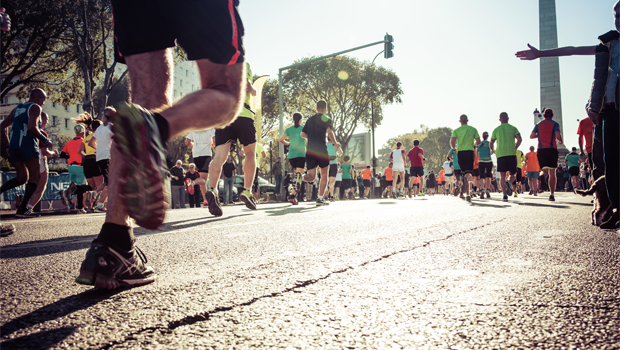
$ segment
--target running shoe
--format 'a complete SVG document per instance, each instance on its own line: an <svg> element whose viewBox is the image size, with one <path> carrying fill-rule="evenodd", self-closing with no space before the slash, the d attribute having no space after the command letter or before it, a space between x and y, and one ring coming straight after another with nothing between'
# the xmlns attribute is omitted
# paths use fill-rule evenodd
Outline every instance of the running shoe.
<svg viewBox="0 0 620 350"><path fill-rule="evenodd" d="M330 202L325 198L323 198L322 201L323 201L323 205L330 205Z"/></svg>
<svg viewBox="0 0 620 350"><path fill-rule="evenodd" d="M206 196L207 202L205 202L205 206L208 206L208 209L211 214L218 217L223 215L223 213L220 205L219 202L218 194L216 193L214 189L210 189L206 192Z"/></svg>
<svg viewBox="0 0 620 350"><path fill-rule="evenodd" d="M94 209L94 212L99 213L105 213L107 211L103 203L99 203Z"/></svg>
<svg viewBox="0 0 620 350"><path fill-rule="evenodd" d="M100 192L95 192L94 198L93 201L93 207L97 207L99 204L103 204L104 203L99 203L99 200L101 196L102 192L102 191Z"/></svg>
<svg viewBox="0 0 620 350"><path fill-rule="evenodd" d="M460 199L465 199L465 197L463 193L460 193L459 196Z"/></svg>
<svg viewBox="0 0 620 350"><path fill-rule="evenodd" d="M466 196L465 200L469 203L471 203L471 197L470 196Z"/></svg>
<svg viewBox="0 0 620 350"><path fill-rule="evenodd" d="M514 196L513 194L514 198L517 198L518 197L517 192L514 192Z"/></svg>
<svg viewBox="0 0 620 350"><path fill-rule="evenodd" d="M292 195L291 195L288 200L291 204L296 205L298 205L298 203L296 199L296 196Z"/></svg>
<svg viewBox="0 0 620 350"><path fill-rule="evenodd" d="M63 205L63 206L68 207L68 197L66 195L65 191L61 190L58 193L59 197L60 196L61 201Z"/></svg>
<svg viewBox="0 0 620 350"><path fill-rule="evenodd" d="M505 194L503 196L503 202L508 202L508 196L509 195Z"/></svg>
<svg viewBox="0 0 620 350"><path fill-rule="evenodd" d="M512 185L509 180L505 182L506 186L506 192L508 196L511 196L513 192L512 189Z"/></svg>
<svg viewBox="0 0 620 350"><path fill-rule="evenodd" d="M257 206L256 201L252 193L246 189L244 189L244 190L240 196L240 198L245 204L248 209L255 210L257 209Z"/></svg>
<svg viewBox="0 0 620 350"><path fill-rule="evenodd" d="M20 218L36 218L41 216L37 214L36 214L31 210L33 209L28 209L24 210L18 209L16 213L15 217Z"/></svg>
<svg viewBox="0 0 620 350"><path fill-rule="evenodd" d="M71 181L67 189L64 191L66 198L69 198L74 195L76 190L77 190L77 184Z"/></svg>
<svg viewBox="0 0 620 350"><path fill-rule="evenodd" d="M148 284L154 282L157 277L152 267L146 265L147 259L141 250L136 247L129 251L124 251L118 248L96 239L92 243L81 266L79 275L74 281L80 284L91 285L102 288L108 287L102 282L105 278L118 280L120 286L133 287Z"/></svg>
<svg viewBox="0 0 620 350"><path fill-rule="evenodd" d="M15 231L15 226L12 224L2 224L1 226L0 233L0 237L5 237L10 235L14 233Z"/></svg>
<svg viewBox="0 0 620 350"><path fill-rule="evenodd" d="M186 178L185 182L187 193L188 191L189 195L193 195L194 193L194 186L191 179L190 178Z"/></svg>
<svg viewBox="0 0 620 350"><path fill-rule="evenodd" d="M529 195L533 195L534 191L533 193L533 190L530 190L529 193Z"/></svg>
<svg viewBox="0 0 620 350"><path fill-rule="evenodd" d="M325 205L324 201L321 199L317 199L316 202L316 206L321 206Z"/></svg>
<svg viewBox="0 0 620 350"><path fill-rule="evenodd" d="M153 115L148 111L137 105L122 102L116 105L113 128L115 144L120 152L124 162L120 180L120 189L121 199L125 206L130 217L134 218L138 225L148 229L155 229L161 226L164 220L166 204L169 199L168 186L164 185L165 161L164 144L166 140L162 140Z"/></svg>
<svg viewBox="0 0 620 350"><path fill-rule="evenodd" d="M550 195L549 197L549 201L555 201L554 195Z"/></svg>
<svg viewBox="0 0 620 350"><path fill-rule="evenodd" d="M76 213L77 214L86 214L87 212L83 207L82 209L78 209Z"/></svg>
<svg viewBox="0 0 620 350"><path fill-rule="evenodd" d="M532 195L537 196L537 192L533 192L535 193Z"/></svg>

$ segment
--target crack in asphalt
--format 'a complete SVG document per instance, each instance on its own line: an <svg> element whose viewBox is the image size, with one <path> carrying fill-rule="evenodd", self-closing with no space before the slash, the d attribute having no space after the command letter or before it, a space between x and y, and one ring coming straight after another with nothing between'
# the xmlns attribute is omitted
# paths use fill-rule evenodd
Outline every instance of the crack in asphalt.
<svg viewBox="0 0 620 350"><path fill-rule="evenodd" d="M124 340L118 340L110 342L99 348L100 350L109 349L116 345L120 345L130 340L137 340L136 336L145 333L153 333L159 331L162 335L172 333L173 330L182 326L192 325L200 322L207 321L214 315L223 312L231 311L237 308L251 305L259 301L280 296L292 292L298 292L298 290L327 279L335 275L344 273L366 265L388 259L396 255L413 251L422 248L428 247L430 244L448 240L458 235L479 229L503 221L505 218L499 220L448 235L444 237L428 241L420 245L386 254L375 259L362 263L357 266L351 266L341 269L333 271L321 277L297 283L293 286L280 291L255 297L245 302L225 307L218 307L211 310L194 315L187 316L179 320L169 322L167 326L154 326L141 329L126 336Z"/></svg>

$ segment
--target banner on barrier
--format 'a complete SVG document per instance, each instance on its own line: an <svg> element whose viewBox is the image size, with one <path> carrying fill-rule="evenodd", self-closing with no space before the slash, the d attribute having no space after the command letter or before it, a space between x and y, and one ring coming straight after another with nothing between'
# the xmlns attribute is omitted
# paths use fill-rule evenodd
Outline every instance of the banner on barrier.
<svg viewBox="0 0 620 350"><path fill-rule="evenodd" d="M64 190L68 188L70 182L68 173L59 174L55 173L50 173L47 186L42 198L45 201L59 200L61 199L58 193L60 190ZM15 201L15 195L24 195L25 191L25 184L2 193L4 201ZM2 184L6 183L7 181L16 177L16 172L2 172Z"/></svg>

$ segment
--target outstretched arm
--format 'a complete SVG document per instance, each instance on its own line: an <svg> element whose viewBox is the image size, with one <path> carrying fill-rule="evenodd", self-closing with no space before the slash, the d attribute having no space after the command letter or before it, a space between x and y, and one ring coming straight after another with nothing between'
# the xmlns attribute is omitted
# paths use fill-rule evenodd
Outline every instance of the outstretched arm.
<svg viewBox="0 0 620 350"><path fill-rule="evenodd" d="M557 57L561 56L584 55L595 55L596 46L582 46L576 47L570 46L553 49L539 50L527 43L529 50L519 51L514 55L522 60L532 60L543 57Z"/></svg>

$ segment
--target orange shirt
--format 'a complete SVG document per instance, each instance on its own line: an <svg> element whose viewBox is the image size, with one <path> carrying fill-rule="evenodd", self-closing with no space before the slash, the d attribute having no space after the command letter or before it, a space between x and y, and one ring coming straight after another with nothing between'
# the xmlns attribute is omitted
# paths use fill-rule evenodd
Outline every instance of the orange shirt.
<svg viewBox="0 0 620 350"><path fill-rule="evenodd" d="M472 169L478 169L479 167L479 157L477 156L475 156L474 163L474 168Z"/></svg>
<svg viewBox="0 0 620 350"><path fill-rule="evenodd" d="M413 181L413 184L419 184L420 182L420 177L418 176L416 176Z"/></svg>
<svg viewBox="0 0 620 350"><path fill-rule="evenodd" d="M365 180L370 180L372 176L372 172L370 168L369 170L368 168L361 171L362 179Z"/></svg>
<svg viewBox="0 0 620 350"><path fill-rule="evenodd" d="M580 121L577 132L581 141L582 139L582 143L584 150L588 153L592 153L593 137L593 122L589 118L585 118Z"/></svg>
<svg viewBox="0 0 620 350"><path fill-rule="evenodd" d="M68 165L81 165L82 161L82 156L78 152L78 150L83 141L84 137L82 136L77 136L66 143L62 151L69 155Z"/></svg>
<svg viewBox="0 0 620 350"><path fill-rule="evenodd" d="M445 171L446 170L442 169L439 174L439 180L442 182L446 181L445 180Z"/></svg>
<svg viewBox="0 0 620 350"><path fill-rule="evenodd" d="M387 181L393 181L393 172L392 168L389 167L385 169L386 182Z"/></svg>
<svg viewBox="0 0 620 350"><path fill-rule="evenodd" d="M526 167L528 172L540 172L540 166L538 161L537 154L536 152L530 152L526 154Z"/></svg>

